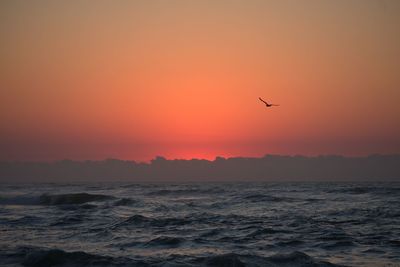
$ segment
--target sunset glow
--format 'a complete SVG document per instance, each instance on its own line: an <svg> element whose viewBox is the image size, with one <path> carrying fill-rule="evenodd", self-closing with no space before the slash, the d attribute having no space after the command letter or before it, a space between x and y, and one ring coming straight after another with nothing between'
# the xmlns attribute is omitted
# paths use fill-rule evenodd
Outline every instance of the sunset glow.
<svg viewBox="0 0 400 267"><path fill-rule="evenodd" d="M354 1L152 1L111 1L1 1L0 6L0 134L0 160L38 160L119 158L146 161L160 155L170 158L214 158L218 156L261 156L268 153L317 155L325 154L365 155L373 153L398 153L400 149L400 5L398 1ZM258 100L260 96L281 106L268 109Z"/></svg>

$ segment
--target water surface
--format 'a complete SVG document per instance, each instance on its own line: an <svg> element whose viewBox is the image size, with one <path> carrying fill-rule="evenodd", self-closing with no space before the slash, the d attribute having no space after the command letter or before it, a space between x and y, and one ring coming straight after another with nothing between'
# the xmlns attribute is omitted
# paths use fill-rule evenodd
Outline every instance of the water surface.
<svg viewBox="0 0 400 267"><path fill-rule="evenodd" d="M400 183L195 183L181 184L78 183L74 184L0 184L0 261L3 266L240 266L399 266L400 258Z"/></svg>

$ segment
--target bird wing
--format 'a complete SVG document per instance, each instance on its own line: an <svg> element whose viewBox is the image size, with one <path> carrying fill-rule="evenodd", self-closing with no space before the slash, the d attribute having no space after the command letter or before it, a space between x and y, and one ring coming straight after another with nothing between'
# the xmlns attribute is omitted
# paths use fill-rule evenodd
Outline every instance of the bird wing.
<svg viewBox="0 0 400 267"><path fill-rule="evenodd" d="M260 97L259 96L259 100L266 104L269 104L265 101Z"/></svg>

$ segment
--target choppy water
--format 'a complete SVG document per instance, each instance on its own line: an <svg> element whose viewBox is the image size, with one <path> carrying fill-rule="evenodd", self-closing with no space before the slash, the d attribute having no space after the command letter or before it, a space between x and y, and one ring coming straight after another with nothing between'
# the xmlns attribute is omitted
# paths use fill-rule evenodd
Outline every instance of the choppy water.
<svg viewBox="0 0 400 267"><path fill-rule="evenodd" d="M89 183L85 184L60 184L0 185L0 263L4 266L251 266L400 266L400 183L233 183L161 184Z"/></svg>

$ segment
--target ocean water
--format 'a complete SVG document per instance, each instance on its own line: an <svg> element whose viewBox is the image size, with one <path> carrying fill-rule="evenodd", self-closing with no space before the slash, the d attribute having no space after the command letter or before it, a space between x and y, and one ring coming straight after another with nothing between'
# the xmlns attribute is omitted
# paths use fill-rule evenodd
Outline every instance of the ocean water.
<svg viewBox="0 0 400 267"><path fill-rule="evenodd" d="M17 184L0 184L0 266L344 266L400 266L400 183L305 183L195 183L181 184L141 183Z"/></svg>

